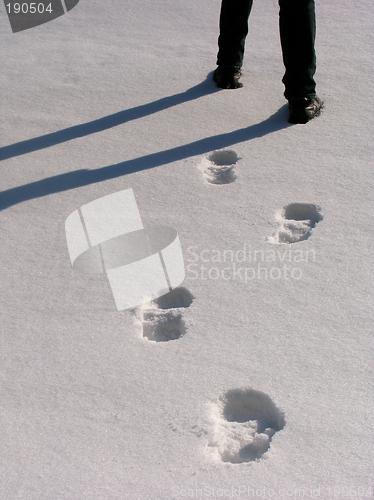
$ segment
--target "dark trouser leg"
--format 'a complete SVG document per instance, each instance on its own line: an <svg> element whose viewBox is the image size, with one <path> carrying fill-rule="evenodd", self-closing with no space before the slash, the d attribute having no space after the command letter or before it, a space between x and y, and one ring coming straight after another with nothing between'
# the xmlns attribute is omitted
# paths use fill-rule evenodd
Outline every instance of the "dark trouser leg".
<svg viewBox="0 0 374 500"><path fill-rule="evenodd" d="M217 65L237 66L241 68L243 60L245 39L248 33L248 19L252 6L253 0L222 0L220 19L220 33L218 41L219 51L217 57Z"/></svg>
<svg viewBox="0 0 374 500"><path fill-rule="evenodd" d="M316 29L315 18L315 4L314 0L279 0L280 12L280 33L284 64L286 69L285 74L282 80L285 86L285 96L288 100L303 97L310 96L315 94L315 85L314 76L316 68L316 59L314 46Z"/></svg>

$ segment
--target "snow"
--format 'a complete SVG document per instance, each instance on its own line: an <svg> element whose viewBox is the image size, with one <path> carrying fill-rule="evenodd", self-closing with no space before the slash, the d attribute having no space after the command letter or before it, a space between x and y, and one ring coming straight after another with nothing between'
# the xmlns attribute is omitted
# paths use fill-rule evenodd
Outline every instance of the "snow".
<svg viewBox="0 0 374 500"><path fill-rule="evenodd" d="M276 1L254 2L246 48L242 90L218 91L211 79L217 48L219 0L197 2L137 0L133 2L82 0L70 12L49 23L13 35L5 11L1 6L1 127L2 337L2 498L27 500L94 499L168 500L175 498L373 498L373 398L371 236L373 164L372 117L372 1L317 1L317 91L326 104L322 115L306 125L289 125L281 80L283 73L278 31L278 9ZM168 226L178 231L186 270L185 280L172 294L131 310L117 311L105 274L81 274L72 268L65 236L65 221L75 210L99 198L132 188L145 227Z"/></svg>

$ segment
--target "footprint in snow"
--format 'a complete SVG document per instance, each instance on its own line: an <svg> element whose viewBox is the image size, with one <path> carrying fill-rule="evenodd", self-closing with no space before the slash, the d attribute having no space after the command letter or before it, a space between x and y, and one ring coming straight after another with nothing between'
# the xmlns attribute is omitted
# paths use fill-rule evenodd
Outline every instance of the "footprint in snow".
<svg viewBox="0 0 374 500"><path fill-rule="evenodd" d="M208 451L221 461L236 464L258 460L269 450L271 441L274 434L282 429L286 424L283 412L277 408L269 396L259 391L248 389L233 389L228 391L215 402L212 408L212 426L208 446Z"/></svg>
<svg viewBox="0 0 374 500"><path fill-rule="evenodd" d="M267 238L267 241L274 244L281 243L294 243L308 239L311 235L312 230L323 218L320 212L320 207L312 204L300 203L292 203L292 204L285 206L282 212L277 215L279 226L278 230L274 235Z"/></svg>
<svg viewBox="0 0 374 500"><path fill-rule="evenodd" d="M212 184L227 184L235 181L237 177L233 167L239 159L239 158L236 152L232 150L221 150L219 151L215 151L205 158L203 160L201 165L206 181Z"/></svg>
<svg viewBox="0 0 374 500"><path fill-rule="evenodd" d="M182 287L173 290L167 294L162 296L155 300L138 308L137 313L142 329L142 335L150 341L159 342L165 342L181 338L186 332L186 326L182 316L182 310L190 306L194 298L192 294L186 289Z"/></svg>

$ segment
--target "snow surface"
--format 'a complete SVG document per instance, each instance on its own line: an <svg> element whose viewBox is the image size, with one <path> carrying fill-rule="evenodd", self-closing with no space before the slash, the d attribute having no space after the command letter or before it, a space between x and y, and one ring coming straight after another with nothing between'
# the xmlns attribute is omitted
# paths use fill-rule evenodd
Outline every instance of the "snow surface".
<svg viewBox="0 0 374 500"><path fill-rule="evenodd" d="M317 91L326 104L322 116L306 125L289 125L281 80L283 73L278 31L278 9L276 0L255 1L246 48L242 90L219 91L210 79L215 63L220 1L138 0L131 2L82 0L71 12L49 23L13 35L4 9L1 5L1 132L2 336L2 499L43 500L215 498L373 498L373 401L372 312L372 125L373 1L366 0L317 1ZM132 187L145 226L166 225L179 231L187 276L175 294L129 311L117 312L105 275L82 275L71 268L63 224L70 213L94 199Z"/></svg>

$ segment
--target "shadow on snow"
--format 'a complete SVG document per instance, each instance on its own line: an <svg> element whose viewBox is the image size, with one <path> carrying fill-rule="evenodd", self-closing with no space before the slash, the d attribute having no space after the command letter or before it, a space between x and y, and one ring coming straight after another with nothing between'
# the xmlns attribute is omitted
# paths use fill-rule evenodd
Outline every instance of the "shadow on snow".
<svg viewBox="0 0 374 500"><path fill-rule="evenodd" d="M101 182L135 172L168 164L191 157L200 155L266 135L290 126L287 122L286 105L263 122L230 132L202 139L191 143L93 170L83 169L65 173L6 190L0 193L0 210L28 200ZM211 82L210 75L205 81L185 92L163 98L157 101L113 114L88 123L67 128L60 131L4 147L0 149L0 159L5 159L29 153L71 140L109 129L118 125L153 114L179 104L219 91Z"/></svg>

